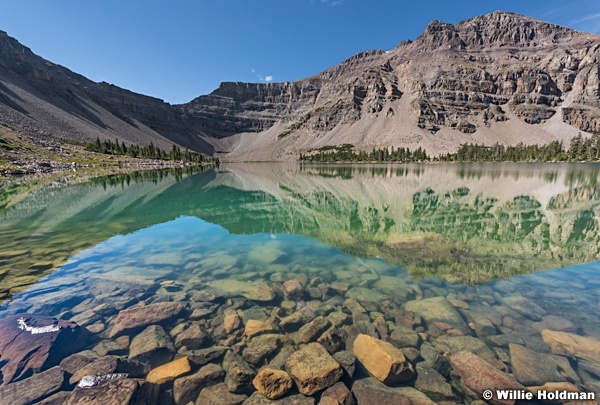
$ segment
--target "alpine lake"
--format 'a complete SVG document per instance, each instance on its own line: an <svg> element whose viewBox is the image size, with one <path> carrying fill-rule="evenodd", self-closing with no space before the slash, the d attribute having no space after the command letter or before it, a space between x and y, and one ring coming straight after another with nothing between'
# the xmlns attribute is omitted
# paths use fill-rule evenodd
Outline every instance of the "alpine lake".
<svg viewBox="0 0 600 405"><path fill-rule="evenodd" d="M221 165L219 169L142 171L83 180L74 175L35 185L0 182L0 405L9 404L346 404L483 404L484 390L508 389L530 391L600 393L600 164L508 164L314 165L256 163ZM516 401L493 396L491 404L512 404ZM92 376L88 385L75 386L85 376ZM54 324L56 331L35 330Z"/></svg>

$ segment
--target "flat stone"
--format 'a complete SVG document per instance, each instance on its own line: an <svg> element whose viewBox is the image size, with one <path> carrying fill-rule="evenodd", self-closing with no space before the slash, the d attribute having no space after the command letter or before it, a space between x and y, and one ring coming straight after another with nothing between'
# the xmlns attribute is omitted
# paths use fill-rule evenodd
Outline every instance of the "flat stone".
<svg viewBox="0 0 600 405"><path fill-rule="evenodd" d="M61 367L54 367L43 372L36 374L26 379L12 383L8 385L0 386L0 403L14 405L25 405L34 403L40 399L59 391L64 382L65 378L64 372Z"/></svg>
<svg viewBox="0 0 600 405"><path fill-rule="evenodd" d="M66 357L80 350L86 344L89 334L85 329L71 322L60 320L45 316L34 316L27 314L5 316L0 322L0 360L0 374L4 385L30 377L34 373L38 373L57 365ZM40 327L52 325L61 326L60 331L38 334L33 334L18 327L17 321L21 316L25 316L27 324L33 327Z"/></svg>
<svg viewBox="0 0 600 405"><path fill-rule="evenodd" d="M505 368L504 364L498 360L495 352L488 347L482 340L471 336L441 336L434 342L436 349L442 352L447 352L451 354L457 353L461 351L469 351L480 357L493 366L501 370Z"/></svg>
<svg viewBox="0 0 600 405"><path fill-rule="evenodd" d="M147 382L158 384L162 384L166 382L171 381L184 375L191 371L191 366L188 357L182 357L180 358L151 370L148 374L146 378Z"/></svg>
<svg viewBox="0 0 600 405"><path fill-rule="evenodd" d="M256 375L252 382L257 391L268 399L276 399L284 395L292 388L293 384L292 379L286 371L264 368Z"/></svg>
<svg viewBox="0 0 600 405"><path fill-rule="evenodd" d="M52 395L37 403L35 404L38 405L63 405L67 399L71 394L71 392L69 391L60 391Z"/></svg>
<svg viewBox="0 0 600 405"><path fill-rule="evenodd" d="M511 308L520 314L526 317L535 321L541 321L543 316L545 316L547 313L543 308L524 297L519 295L503 298L503 303Z"/></svg>
<svg viewBox="0 0 600 405"><path fill-rule="evenodd" d="M576 375L570 366L567 359L555 355L539 353L517 344L509 344L511 362L513 373L519 382L527 386L535 386L542 385L549 381L554 382L563 382L567 381L561 370L572 375Z"/></svg>
<svg viewBox="0 0 600 405"><path fill-rule="evenodd" d="M67 357L61 361L60 365L66 372L70 374L74 374L80 369L92 363L98 359L98 355L94 352L89 353L89 351L84 354L80 353L77 353Z"/></svg>
<svg viewBox="0 0 600 405"><path fill-rule="evenodd" d="M237 394L229 392L225 384L222 383L203 388L195 403L197 405L241 405L249 396L242 394Z"/></svg>
<svg viewBox="0 0 600 405"><path fill-rule="evenodd" d="M354 342L353 352L358 360L370 374L385 384L391 384L411 380L414 376L414 371L411 365L407 362L403 353L391 344L363 334L359 334Z"/></svg>
<svg viewBox="0 0 600 405"><path fill-rule="evenodd" d="M272 288L266 285L261 285L257 286L254 286L248 290L243 292L242 295L250 300L254 301L263 302L268 302L273 301L276 297L276 295Z"/></svg>
<svg viewBox="0 0 600 405"><path fill-rule="evenodd" d="M328 387L336 383L343 376L343 371L340 365L326 350L323 346L317 343L310 343L301 349L291 354L288 358L285 366L286 370L292 377L296 383L300 393L304 395L311 395Z"/></svg>
<svg viewBox="0 0 600 405"><path fill-rule="evenodd" d="M513 377L495 368L473 353L466 351L462 351L450 356L449 360L455 372L459 374L463 383L470 389L482 398L484 390L491 390L494 392L499 389L518 390L526 389ZM512 405L517 401L513 400L501 400L495 396L488 401L493 404Z"/></svg>
<svg viewBox="0 0 600 405"><path fill-rule="evenodd" d="M154 367L172 360L175 354L175 350L169 336L161 326L157 325L150 325L143 332L133 338L130 347L130 351L129 358L138 361L149 364Z"/></svg>
<svg viewBox="0 0 600 405"><path fill-rule="evenodd" d="M120 379L108 381L91 388L76 388L71 394L64 404L65 405L115 405L130 404L140 389L141 382L135 380L124 378L126 379Z"/></svg>
<svg viewBox="0 0 600 405"><path fill-rule="evenodd" d="M244 333L246 336L251 337L261 334L266 333L273 332L274 330L273 326L268 323L262 321L250 319L246 323Z"/></svg>
<svg viewBox="0 0 600 405"><path fill-rule="evenodd" d="M223 357L227 352L231 350L228 346L213 346L209 348L189 351L181 352L176 356L184 356L188 357L189 361L195 365L199 367L207 364L207 363L217 361Z"/></svg>
<svg viewBox="0 0 600 405"><path fill-rule="evenodd" d="M418 347L421 340L419 334L413 330L405 328L399 327L392 332L390 336L390 340L397 344L400 347Z"/></svg>
<svg viewBox="0 0 600 405"><path fill-rule="evenodd" d="M432 368L428 366L423 362L416 364L417 378L414 387L421 392L425 394L429 398L437 402L448 401L456 400L456 397L452 390L451 386L441 374Z"/></svg>
<svg viewBox="0 0 600 405"><path fill-rule="evenodd" d="M210 343L210 336L201 328L199 324L194 323L178 335L177 336L175 342L175 347L179 348L184 346L189 349L192 350L200 349L203 345Z"/></svg>
<svg viewBox="0 0 600 405"><path fill-rule="evenodd" d="M223 370L219 365L213 364L209 364L199 369L197 373L184 377L179 378L174 381L173 392L174 400L177 405L184 405L191 401L193 401L198 397L201 390L206 387L214 385L221 382L224 374Z"/></svg>
<svg viewBox="0 0 600 405"><path fill-rule="evenodd" d="M451 325L465 334L472 334L467 324L456 309L445 297L434 297L426 299L407 302L405 306L406 310L418 314L429 326L436 322L442 322Z"/></svg>
<svg viewBox="0 0 600 405"><path fill-rule="evenodd" d="M282 319L279 325L282 329L289 333L296 331L302 326L313 320L315 317L314 311L313 311L306 307L305 307L289 316Z"/></svg>
<svg viewBox="0 0 600 405"><path fill-rule="evenodd" d="M378 304L385 300L390 298L389 296L378 291L373 289L360 287L353 287L346 292L345 297L348 298L353 298L357 300L364 305L367 303L374 303Z"/></svg>
<svg viewBox="0 0 600 405"><path fill-rule="evenodd" d="M270 400L262 395L258 392L254 392L242 405L315 405L315 398L305 396L300 394L292 395L287 396L276 400Z"/></svg>
<svg viewBox="0 0 600 405"><path fill-rule="evenodd" d="M352 387L352 392L355 396L357 405L387 404L400 405L435 405L435 403L424 394L411 387L398 387L394 388L386 386L375 378L367 378L355 381Z"/></svg>
<svg viewBox="0 0 600 405"><path fill-rule="evenodd" d="M83 377L87 375L103 375L117 373L125 373L134 378L139 378L143 377L151 370L149 365L132 360L116 356L106 356L100 358L78 370L69 380L70 384L75 384Z"/></svg>
<svg viewBox="0 0 600 405"><path fill-rule="evenodd" d="M242 358L252 364L258 364L265 359L271 354L277 350L280 346L281 339L280 335L274 334L267 334L263 335L257 336L250 341L242 353Z"/></svg>
<svg viewBox="0 0 600 405"><path fill-rule="evenodd" d="M577 335L565 332L553 331L547 329L542 331L542 337L544 341L551 349L554 354L566 356L571 356L597 363L600 363L600 341L592 338Z"/></svg>
<svg viewBox="0 0 600 405"><path fill-rule="evenodd" d="M171 302L162 302L141 307L137 307L120 311L116 318L112 329L109 336L111 338L124 334L128 334L133 331L150 325L162 323L171 319L178 315L183 311L184 307L181 303Z"/></svg>
<svg viewBox="0 0 600 405"><path fill-rule="evenodd" d="M125 354L128 350L128 345L123 345L111 340L107 340L101 342L95 346L92 350L100 356L113 355L120 355Z"/></svg>
<svg viewBox="0 0 600 405"><path fill-rule="evenodd" d="M577 327L570 321L564 318L552 315L545 315L540 322L533 323L532 327L541 333L545 329L556 331L569 332L577 332Z"/></svg>
<svg viewBox="0 0 600 405"><path fill-rule="evenodd" d="M314 341L330 326L330 322L323 317L319 316L314 319L310 322L304 325L293 335L293 339L296 344L307 343Z"/></svg>

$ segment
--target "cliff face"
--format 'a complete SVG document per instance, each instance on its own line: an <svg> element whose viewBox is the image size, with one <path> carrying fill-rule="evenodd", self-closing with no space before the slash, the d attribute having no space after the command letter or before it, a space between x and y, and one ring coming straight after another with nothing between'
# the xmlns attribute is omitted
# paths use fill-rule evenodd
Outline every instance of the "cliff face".
<svg viewBox="0 0 600 405"><path fill-rule="evenodd" d="M497 12L454 24L433 21L414 42L405 41L389 52L378 51L362 52L327 70L304 80L282 83L223 83L213 92L181 105L170 105L157 99L136 94L105 83L95 83L40 58L4 34L0 36L0 117L4 123L36 136L44 134L66 138L118 137L127 141L145 143L151 140L160 145L172 142L201 151L226 153L231 159L295 159L299 154L318 147L350 143L361 149L389 146L425 147L430 153L448 152L465 142L516 144L520 143L545 143L556 139L567 141L579 131L600 132L600 37L507 12Z"/></svg>

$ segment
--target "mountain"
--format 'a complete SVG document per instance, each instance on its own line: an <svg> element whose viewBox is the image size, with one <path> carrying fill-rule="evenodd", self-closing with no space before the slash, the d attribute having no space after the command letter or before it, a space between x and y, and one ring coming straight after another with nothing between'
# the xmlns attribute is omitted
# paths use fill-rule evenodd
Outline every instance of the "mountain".
<svg viewBox="0 0 600 405"><path fill-rule="evenodd" d="M4 33L0 33L0 122L30 137L72 139L116 138L140 144L151 142L168 149L171 142L210 154L225 154L232 160L295 160L299 154L319 147L349 143L360 149L389 146L423 147L431 154L453 151L462 143L474 142L490 144L545 143L554 140L567 141L579 132L600 132L600 37L508 12L495 12L454 24L433 21L415 41L404 41L390 51L370 51L357 54L338 65L303 80L280 83L223 83L213 92L180 105L171 105L158 99L137 94L106 83L96 83L39 57Z"/></svg>

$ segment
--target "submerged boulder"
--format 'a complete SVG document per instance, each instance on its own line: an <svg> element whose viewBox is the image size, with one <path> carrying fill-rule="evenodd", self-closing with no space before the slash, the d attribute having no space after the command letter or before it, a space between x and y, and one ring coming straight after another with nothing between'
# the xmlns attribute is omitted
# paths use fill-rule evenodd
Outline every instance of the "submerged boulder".
<svg viewBox="0 0 600 405"><path fill-rule="evenodd" d="M78 351L86 344L90 332L74 323L62 320L57 320L51 317L25 314L8 316L0 321L0 360L0 385L6 384L29 377L34 373L41 372L59 364L64 358ZM42 328L48 326L53 326L54 331L39 333L32 333L40 330L22 330L18 321L20 317L25 317L24 323L33 328Z"/></svg>

